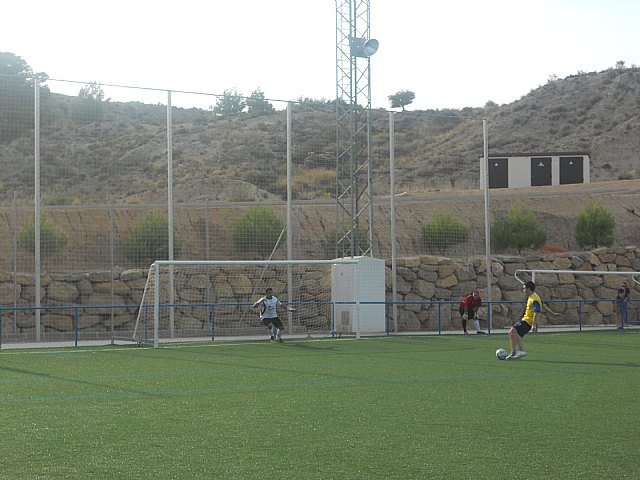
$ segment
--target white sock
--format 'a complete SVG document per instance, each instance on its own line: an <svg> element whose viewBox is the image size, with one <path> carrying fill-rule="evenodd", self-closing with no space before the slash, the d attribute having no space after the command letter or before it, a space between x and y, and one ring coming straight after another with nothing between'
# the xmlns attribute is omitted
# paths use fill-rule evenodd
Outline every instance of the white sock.
<svg viewBox="0 0 640 480"><path fill-rule="evenodd" d="M481 331L480 330L480 325L478 320L474 320L474 325L476 329L477 332Z"/></svg>
<svg viewBox="0 0 640 480"><path fill-rule="evenodd" d="M280 329L276 329L276 338L281 338L281 333Z"/></svg>

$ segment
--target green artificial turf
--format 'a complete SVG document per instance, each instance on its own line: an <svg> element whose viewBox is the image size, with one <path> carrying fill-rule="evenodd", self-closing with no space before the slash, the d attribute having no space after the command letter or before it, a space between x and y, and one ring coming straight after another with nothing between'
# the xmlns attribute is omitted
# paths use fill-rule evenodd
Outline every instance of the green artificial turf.
<svg viewBox="0 0 640 480"><path fill-rule="evenodd" d="M397 337L290 341L281 345L264 342L231 344L217 343L139 348L134 346L0 351L0 405L2 428L0 439L0 479L421 479L432 478L541 479L640 478L640 331L531 334L526 337L527 357L516 361L498 361L494 350L508 347L506 335Z"/></svg>

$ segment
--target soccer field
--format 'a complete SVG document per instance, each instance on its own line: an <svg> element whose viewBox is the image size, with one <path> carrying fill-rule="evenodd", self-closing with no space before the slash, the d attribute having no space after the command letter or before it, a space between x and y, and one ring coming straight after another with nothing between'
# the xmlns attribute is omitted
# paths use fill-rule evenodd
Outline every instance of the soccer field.
<svg viewBox="0 0 640 480"><path fill-rule="evenodd" d="M493 354L498 347L508 348L507 336L440 336L305 340L274 344L267 341L248 343L215 343L165 346L155 349L128 346L0 351L0 403L3 433L0 439L0 479L421 479L432 478L541 479L640 478L640 331L609 332L547 333L526 336L527 358L515 361L498 361Z"/></svg>

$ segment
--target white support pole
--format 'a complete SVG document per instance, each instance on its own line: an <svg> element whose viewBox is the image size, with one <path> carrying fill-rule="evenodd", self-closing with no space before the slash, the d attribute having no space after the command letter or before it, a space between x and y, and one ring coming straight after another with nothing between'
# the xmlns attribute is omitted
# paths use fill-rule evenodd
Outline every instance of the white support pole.
<svg viewBox="0 0 640 480"><path fill-rule="evenodd" d="M484 157L483 162L485 167L484 172L485 176L484 181L484 194L485 238L485 252L486 272L487 294L487 304L489 309L491 309L492 301L492 269L491 248L490 211L489 180L488 149L488 131L486 119L483 119L483 153ZM491 317L491 311L488 311L488 321Z"/></svg>
<svg viewBox="0 0 640 480"><path fill-rule="evenodd" d="M292 260L292 230L291 226L292 184L292 107L292 102L288 102L286 112L286 140L287 186L286 222L287 259ZM287 298L290 303L293 299L293 283L291 265L287 266ZM289 311L287 315L288 321L288 332L292 333L293 325L293 316Z"/></svg>
<svg viewBox="0 0 640 480"><path fill-rule="evenodd" d="M389 112L389 125L390 165L390 190L391 244L392 282L392 295L393 329L394 333L398 333L398 316L397 293L397 244L396 240L397 234L396 227L395 182L395 147L394 112Z"/></svg>
<svg viewBox="0 0 640 480"><path fill-rule="evenodd" d="M355 269L354 282L355 309L354 319L356 334L356 339L360 339L360 311L361 307L360 302L360 292L359 285L360 287L359 270L359 266L357 261L353 267Z"/></svg>
<svg viewBox="0 0 640 480"><path fill-rule="evenodd" d="M13 316L13 325L15 330L17 330L18 285L17 281L18 263L17 261L18 257L17 253L18 251L18 216L17 197L17 193L15 190L13 193L13 244L12 248L13 266L12 272L13 286L13 305L14 309Z"/></svg>
<svg viewBox="0 0 640 480"><path fill-rule="evenodd" d="M167 164L168 188L168 260L174 260L174 222L173 199L173 177L172 138L172 110L171 91L167 91ZM173 265L170 265L168 282L169 296L169 303L173 306L169 306L170 332L171 339L175 336L175 313L173 305L175 304Z"/></svg>
<svg viewBox="0 0 640 480"><path fill-rule="evenodd" d="M373 161L371 157L371 108L370 104L371 94L371 59L369 56L366 60L368 64L367 72L368 76L367 85L368 90L367 97L369 100L369 104L367 108L367 186L369 221L368 239L369 243L369 256L374 257L374 242L375 238L374 217L374 207L373 184L372 165Z"/></svg>
<svg viewBox="0 0 640 480"><path fill-rule="evenodd" d="M34 257L35 305L35 325L36 341L40 341L41 337L41 303L40 299L41 279L41 217L40 166L41 162L40 155L40 95L39 78L36 74L34 81L34 136L35 140L34 151L35 164L34 175L35 190L34 197L35 208L34 229L35 230L34 241L35 246Z"/></svg>
<svg viewBox="0 0 640 480"><path fill-rule="evenodd" d="M156 264L154 271L154 320L153 331L154 333L153 348L159 348L159 324L160 292L160 277L159 273L160 269L160 266Z"/></svg>
<svg viewBox="0 0 640 480"><path fill-rule="evenodd" d="M110 292L111 296L110 301L111 302L110 317L109 331L111 335L112 341L111 343L114 344L114 320L115 312L113 307L114 303L115 289L114 290L115 268L115 218L114 199L112 195L110 199L109 212L110 231L109 235L110 243L109 242L110 258L111 281Z"/></svg>

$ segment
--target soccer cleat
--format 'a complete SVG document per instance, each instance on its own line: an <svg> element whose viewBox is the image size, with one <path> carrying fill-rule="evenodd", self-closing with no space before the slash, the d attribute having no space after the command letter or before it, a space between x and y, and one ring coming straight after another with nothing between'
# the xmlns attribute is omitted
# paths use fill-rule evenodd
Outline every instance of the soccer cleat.
<svg viewBox="0 0 640 480"><path fill-rule="evenodd" d="M477 334L483 335L481 334L487 334L485 332L480 330L481 331L477 331Z"/></svg>
<svg viewBox="0 0 640 480"><path fill-rule="evenodd" d="M528 354L527 353L526 351L521 351L517 352L517 357L520 358L524 357Z"/></svg>
<svg viewBox="0 0 640 480"><path fill-rule="evenodd" d="M517 354L511 353L513 354L508 355L505 359L506 360L514 360L520 358Z"/></svg>
<svg viewBox="0 0 640 480"><path fill-rule="evenodd" d="M468 335L468 331L465 330L463 333L465 334L463 335Z"/></svg>
<svg viewBox="0 0 640 480"><path fill-rule="evenodd" d="M274 341L274 336L270 336L270 341Z"/></svg>

